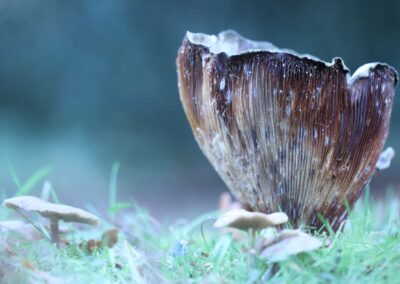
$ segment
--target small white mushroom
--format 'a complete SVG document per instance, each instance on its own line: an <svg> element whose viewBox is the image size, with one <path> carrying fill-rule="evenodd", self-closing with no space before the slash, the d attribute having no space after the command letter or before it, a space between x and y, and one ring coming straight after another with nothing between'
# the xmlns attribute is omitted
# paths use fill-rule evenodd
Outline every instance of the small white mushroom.
<svg viewBox="0 0 400 284"><path fill-rule="evenodd" d="M391 163L391 161L394 157L395 156L395 152L393 148L391 147L389 147L383 151L380 155L378 161L376 165L376 168L379 170L384 170L390 167Z"/></svg>
<svg viewBox="0 0 400 284"><path fill-rule="evenodd" d="M266 214L259 212L250 212L243 209L235 209L227 212L221 215L214 224L214 227L218 228L225 227L235 228L241 230L249 230L258 231L265 228L270 226L274 226L286 223L288 220L288 216L282 212L278 212L270 214Z"/></svg>
<svg viewBox="0 0 400 284"><path fill-rule="evenodd" d="M50 223L51 241L59 246L60 241L59 234L59 220L62 220L66 222L73 222L86 224L93 225L97 225L100 223L100 219L96 216L88 212L81 209L65 205L60 204L56 204L48 202L36 197L32 196L21 196L4 200L3 205L9 208L17 210L21 210L40 213L39 214L44 217L50 219Z"/></svg>
<svg viewBox="0 0 400 284"><path fill-rule="evenodd" d="M260 257L262 259L267 259L272 262L277 262L285 260L289 256L293 255L314 250L322 246L323 242L319 239L315 237L301 231L297 230L286 229L281 231L278 235L275 242L269 245L261 252Z"/></svg>

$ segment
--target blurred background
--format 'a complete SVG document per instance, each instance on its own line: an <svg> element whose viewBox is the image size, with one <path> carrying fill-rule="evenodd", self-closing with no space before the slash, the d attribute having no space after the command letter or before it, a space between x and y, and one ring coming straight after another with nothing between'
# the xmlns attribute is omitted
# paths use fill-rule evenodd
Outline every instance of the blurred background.
<svg viewBox="0 0 400 284"><path fill-rule="evenodd" d="M315 55L328 62L335 56L341 56L352 71L366 62L377 61L387 62L400 71L400 1L394 1L323 1L220 1L216 0L190 1L105 1L1 0L0 5L0 188L10 196L17 190L11 174L12 168L22 183L43 167L51 167L49 178L63 203L76 205L90 203L101 211L107 207L111 166L117 160L121 165L118 182L120 198L124 201L134 199L158 218L166 220L180 216L191 217L216 208L219 194L227 189L200 151L194 140L180 103L178 95L175 62L177 51L187 30L214 34L225 29L234 29L243 35L252 39L270 41L276 45ZM391 168L376 175L371 184L371 190L376 197L382 196L390 188L400 191L400 158L396 157ZM386 144L400 150L400 101L396 98L393 110L390 136ZM32 193L39 196L42 185L40 181Z"/></svg>

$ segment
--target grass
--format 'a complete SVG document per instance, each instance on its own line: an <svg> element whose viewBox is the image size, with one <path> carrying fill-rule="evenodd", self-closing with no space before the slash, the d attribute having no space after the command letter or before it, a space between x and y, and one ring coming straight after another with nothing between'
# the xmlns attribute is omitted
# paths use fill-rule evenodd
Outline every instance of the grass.
<svg viewBox="0 0 400 284"><path fill-rule="evenodd" d="M261 259L250 248L250 238L246 236L238 241L229 234L222 234L211 227L218 212L211 212L191 221L178 221L172 224L160 224L149 215L146 211L135 204L117 203L116 181L119 165L115 164L113 168L110 187L110 209L106 216L102 216L103 224L98 228L69 226L70 231L64 236L70 244L59 250L46 239L27 241L22 234L0 232L0 283L7 283L97 283L263 283L267 281L273 283L398 283L400 267L400 235L399 202L393 198L388 198L387 202L373 203L368 195L358 202L351 214L348 223L342 232L318 236L326 240L330 239L330 245L309 253L291 257L277 265ZM92 251L87 250L87 241L91 239L100 239L103 232L112 227L120 228L118 244L111 248L102 248ZM0 208L0 216L4 219L17 219L8 209ZM31 216L31 221L41 226L45 223L37 216Z"/></svg>

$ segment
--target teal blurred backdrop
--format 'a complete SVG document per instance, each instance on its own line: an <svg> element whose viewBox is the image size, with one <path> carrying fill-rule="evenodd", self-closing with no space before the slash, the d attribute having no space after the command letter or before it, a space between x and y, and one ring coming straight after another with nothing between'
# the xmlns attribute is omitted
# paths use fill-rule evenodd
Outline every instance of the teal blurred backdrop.
<svg viewBox="0 0 400 284"><path fill-rule="evenodd" d="M10 195L17 191L10 173L10 164L23 181L43 166L51 164L52 170L49 178L63 202L74 204L90 203L102 210L106 208L110 170L114 161L120 161L121 167L118 186L122 200L134 199L156 216L166 219L178 216L192 216L216 207L218 196L226 188L199 150L193 138L179 101L175 64L177 50L187 30L196 32L215 33L225 29L233 29L251 39L272 41L276 45L315 55L327 61L339 55L352 71L362 64L373 61L383 61L400 70L400 1L202 1L105 1L1 0L0 5L0 187ZM391 187L397 190L400 186L400 158L395 158L392 168L375 176L371 185L373 191L377 196ZM400 151L400 102L396 97L392 116L391 131L387 144ZM39 183L32 192L39 195L41 187Z"/></svg>

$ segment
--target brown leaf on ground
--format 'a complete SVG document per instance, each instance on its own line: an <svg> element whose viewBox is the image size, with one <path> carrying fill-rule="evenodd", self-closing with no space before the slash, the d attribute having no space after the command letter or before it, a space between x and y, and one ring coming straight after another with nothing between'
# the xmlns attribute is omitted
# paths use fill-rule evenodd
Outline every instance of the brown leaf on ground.
<svg viewBox="0 0 400 284"><path fill-rule="evenodd" d="M21 261L21 264L24 268L32 270L35 270L35 265L34 267L33 263L26 259L25 259Z"/></svg>
<svg viewBox="0 0 400 284"><path fill-rule="evenodd" d="M118 234L119 230L115 228L107 230L103 233L100 240L91 239L87 241L81 243L79 246L87 251L87 253L91 254L96 251L104 248L105 247L112 248L118 241Z"/></svg>
<svg viewBox="0 0 400 284"><path fill-rule="evenodd" d="M113 228L108 230L103 233L101 238L102 244L108 247L108 248L112 248L118 241L118 235L119 231L117 228Z"/></svg>
<svg viewBox="0 0 400 284"><path fill-rule="evenodd" d="M88 254L91 254L96 251L102 248L102 242L98 240L91 239L87 241L80 244L80 247L85 250Z"/></svg>

